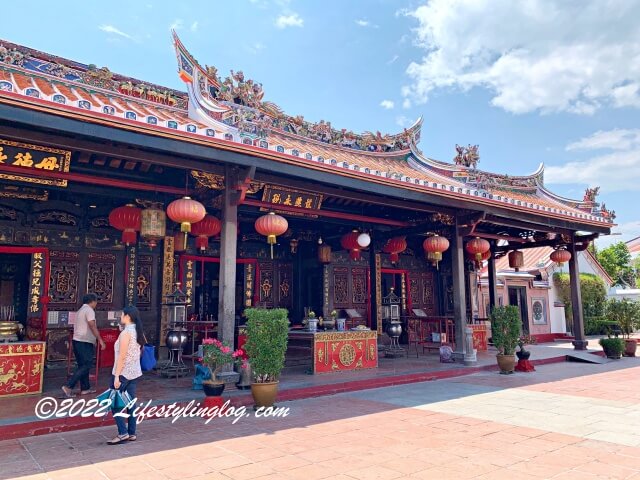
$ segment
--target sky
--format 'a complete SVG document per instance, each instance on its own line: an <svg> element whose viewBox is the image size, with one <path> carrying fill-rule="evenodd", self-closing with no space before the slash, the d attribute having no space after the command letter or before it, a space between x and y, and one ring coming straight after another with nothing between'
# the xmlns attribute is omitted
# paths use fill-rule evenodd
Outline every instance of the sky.
<svg viewBox="0 0 640 480"><path fill-rule="evenodd" d="M640 0L351 0L119 1L34 1L27 13L19 1L4 4L0 38L87 64L108 67L111 71L170 87L185 90L178 77L170 33L174 28L187 48L201 64L215 65L224 76L232 69L263 84L265 99L277 104L290 115L302 115L310 121L329 120L335 128L394 134L423 116L424 121L420 148L427 156L451 162L457 144L479 144L481 169L511 175L527 175L545 163L545 185L558 195L581 200L586 187L601 186L599 200L617 214L615 234L598 240L597 247L640 236L640 214L636 197L640 190L640 27Z"/></svg>

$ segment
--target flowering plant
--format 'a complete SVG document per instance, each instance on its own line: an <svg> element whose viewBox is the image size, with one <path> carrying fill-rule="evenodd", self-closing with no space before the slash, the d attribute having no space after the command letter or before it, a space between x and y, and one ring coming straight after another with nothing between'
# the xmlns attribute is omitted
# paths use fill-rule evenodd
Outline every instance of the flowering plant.
<svg viewBox="0 0 640 480"><path fill-rule="evenodd" d="M337 312L335 309L331 311L330 316L333 318L337 317Z"/></svg>
<svg viewBox="0 0 640 480"><path fill-rule="evenodd" d="M230 364L240 363L242 368L246 368L245 352L241 349L233 350L226 342L222 342L216 339L207 338L203 340L203 354L202 362L211 372L211 383L222 383L217 378L217 374L220 373L224 366Z"/></svg>
<svg viewBox="0 0 640 480"><path fill-rule="evenodd" d="M536 344L536 338L529 335L521 335L518 339L518 346L522 349L524 345Z"/></svg>

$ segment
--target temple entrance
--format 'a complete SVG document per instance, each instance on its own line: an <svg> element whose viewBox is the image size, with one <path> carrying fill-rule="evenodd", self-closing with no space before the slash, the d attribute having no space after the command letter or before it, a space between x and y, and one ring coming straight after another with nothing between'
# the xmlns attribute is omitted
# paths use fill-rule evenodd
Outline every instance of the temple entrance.
<svg viewBox="0 0 640 480"><path fill-rule="evenodd" d="M30 264L31 258L31 254L0 253L0 321L17 321L26 326L28 307Z"/></svg>
<svg viewBox="0 0 640 480"><path fill-rule="evenodd" d="M528 311L527 298L526 287L508 287L509 305L517 306L520 316L522 327L522 334L529 334L529 326Z"/></svg>

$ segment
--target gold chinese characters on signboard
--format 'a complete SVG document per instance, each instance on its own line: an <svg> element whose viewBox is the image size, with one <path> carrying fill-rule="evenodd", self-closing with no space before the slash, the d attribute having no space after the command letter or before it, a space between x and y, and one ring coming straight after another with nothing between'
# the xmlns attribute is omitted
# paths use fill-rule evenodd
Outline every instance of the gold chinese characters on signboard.
<svg viewBox="0 0 640 480"><path fill-rule="evenodd" d="M127 305L131 306L135 306L137 298L137 262L136 247L132 245L128 247L127 258L127 277L126 295Z"/></svg>
<svg viewBox="0 0 640 480"><path fill-rule="evenodd" d="M268 185L264 187L262 201L275 205L279 205L289 207L294 207L311 210L320 210L323 196L319 194L295 190L289 189L282 187Z"/></svg>
<svg viewBox="0 0 640 480"><path fill-rule="evenodd" d="M71 152L69 151L0 139L0 172L3 166L22 167L26 172L29 170L44 172L69 172ZM46 175L42 176L29 176L27 172L24 175L12 173L0 173L0 178L15 181L39 184L39 185L65 187L67 186L67 180L46 178Z"/></svg>

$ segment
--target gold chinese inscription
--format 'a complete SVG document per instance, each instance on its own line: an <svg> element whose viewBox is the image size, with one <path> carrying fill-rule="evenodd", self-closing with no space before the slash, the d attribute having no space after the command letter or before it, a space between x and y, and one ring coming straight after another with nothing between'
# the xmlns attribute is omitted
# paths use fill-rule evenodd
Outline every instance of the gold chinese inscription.
<svg viewBox="0 0 640 480"><path fill-rule="evenodd" d="M52 148L0 139L0 170L3 165L16 167L20 167L26 170L33 170L65 173L69 171L71 155L71 151L56 149ZM43 185L63 187L67 187L67 180L46 178L44 177L34 177L27 175L0 173L0 179L39 184Z"/></svg>
<svg viewBox="0 0 640 480"><path fill-rule="evenodd" d="M29 294L29 303L28 312L30 317L37 317L42 314L41 297L43 293L43 288L44 258L44 254L40 252L36 252L32 254L31 263L31 280Z"/></svg>
<svg viewBox="0 0 640 480"><path fill-rule="evenodd" d="M133 306L136 304L137 296L137 254L135 246L129 246L127 257L127 274L126 297L127 305Z"/></svg>
<svg viewBox="0 0 640 480"><path fill-rule="evenodd" d="M163 300L168 295L172 293L174 278L174 236L166 236L164 239L163 262L162 293ZM160 338L161 346L165 345L168 326L168 313L166 308L163 308L161 315L161 327Z"/></svg>
<svg viewBox="0 0 640 480"><path fill-rule="evenodd" d="M245 307L251 307L253 303L254 287L254 274L255 272L254 265L250 263L245 265Z"/></svg>
<svg viewBox="0 0 640 480"><path fill-rule="evenodd" d="M319 210L321 207L323 196L319 194L289 189L282 187L268 185L264 187L262 201L275 205L281 205L289 207L294 207L311 210Z"/></svg>
<svg viewBox="0 0 640 480"><path fill-rule="evenodd" d="M195 272L194 268L195 266L195 262L191 260L187 260L185 266L186 264L185 277L185 292L187 299L187 305L192 305L192 298L194 289L195 279Z"/></svg>

